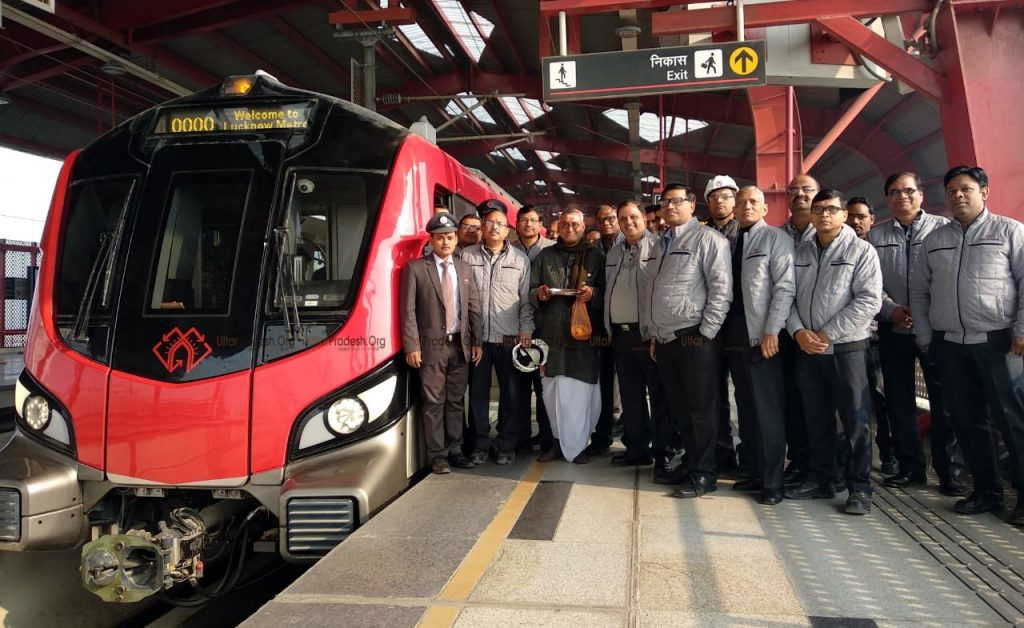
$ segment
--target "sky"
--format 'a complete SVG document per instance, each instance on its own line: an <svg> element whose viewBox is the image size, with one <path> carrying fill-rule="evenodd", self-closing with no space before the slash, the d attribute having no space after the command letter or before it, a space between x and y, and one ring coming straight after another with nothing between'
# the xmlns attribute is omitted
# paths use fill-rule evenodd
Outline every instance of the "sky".
<svg viewBox="0 0 1024 628"><path fill-rule="evenodd" d="M61 166L60 161L36 156L0 147L0 239L39 242L56 180Z"/></svg>

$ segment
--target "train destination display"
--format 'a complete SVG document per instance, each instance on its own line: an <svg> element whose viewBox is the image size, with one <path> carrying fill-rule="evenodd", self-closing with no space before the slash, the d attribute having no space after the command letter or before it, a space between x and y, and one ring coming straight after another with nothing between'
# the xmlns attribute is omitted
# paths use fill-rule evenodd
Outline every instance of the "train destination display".
<svg viewBox="0 0 1024 628"><path fill-rule="evenodd" d="M239 106L221 106L166 109L158 117L154 129L154 134L161 135L195 133L209 133L263 131L291 131L308 129L312 103L288 103L286 104L259 104Z"/></svg>

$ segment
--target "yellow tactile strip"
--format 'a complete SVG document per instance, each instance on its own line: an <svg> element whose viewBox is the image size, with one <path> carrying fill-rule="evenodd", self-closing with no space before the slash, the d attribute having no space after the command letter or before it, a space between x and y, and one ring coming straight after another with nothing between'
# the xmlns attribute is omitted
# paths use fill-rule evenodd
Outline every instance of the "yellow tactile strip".
<svg viewBox="0 0 1024 628"><path fill-rule="evenodd" d="M511 494L439 595L436 603L432 604L424 614L419 625L423 628L446 628L454 625L460 611L461 603L466 601L494 559L522 513L544 473L545 463L534 462L528 469Z"/></svg>

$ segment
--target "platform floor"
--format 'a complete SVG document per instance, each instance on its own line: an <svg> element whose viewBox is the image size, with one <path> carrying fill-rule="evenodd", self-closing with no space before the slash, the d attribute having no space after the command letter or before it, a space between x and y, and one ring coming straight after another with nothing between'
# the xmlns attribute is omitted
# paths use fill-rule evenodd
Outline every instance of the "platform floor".
<svg viewBox="0 0 1024 628"><path fill-rule="evenodd" d="M350 537L246 623L249 628L293 626L456 626L460 628L507 626L667 627L704 626L834 627L1007 625L1024 623L1024 533L992 515L965 517L951 512L954 499L942 496L934 486L908 490L875 488L872 513L864 518L841 514L845 493L833 500L787 501L773 507L759 505L751 495L731 490L732 481L720 480L718 492L696 500L679 500L649 481L650 468L613 468L606 454L585 465L534 462L531 456L505 468L489 463L473 470L428 477Z"/></svg>

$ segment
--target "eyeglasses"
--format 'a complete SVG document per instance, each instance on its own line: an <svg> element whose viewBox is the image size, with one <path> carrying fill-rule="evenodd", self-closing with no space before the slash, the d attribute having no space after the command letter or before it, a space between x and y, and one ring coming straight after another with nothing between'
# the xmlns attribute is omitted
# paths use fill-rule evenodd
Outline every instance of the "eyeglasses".
<svg viewBox="0 0 1024 628"><path fill-rule="evenodd" d="M584 226L582 222L563 222L558 225L559 228L567 228L575 230L582 229Z"/></svg>
<svg viewBox="0 0 1024 628"><path fill-rule="evenodd" d="M507 227L509 223L492 220L487 220L483 222L485 226L492 229L502 229Z"/></svg>
<svg viewBox="0 0 1024 628"><path fill-rule="evenodd" d="M480 225L467 224L459 225L459 229L463 231L473 232L480 231L481 227Z"/></svg>
<svg viewBox="0 0 1024 628"><path fill-rule="evenodd" d="M730 200L736 197L731 194L713 194L708 197L708 202L722 202Z"/></svg>
<svg viewBox="0 0 1024 628"><path fill-rule="evenodd" d="M534 224L539 223L542 221L540 219L534 218L523 218L518 221L518 222L525 225L528 224Z"/></svg>
<svg viewBox="0 0 1024 628"><path fill-rule="evenodd" d="M596 222L600 223L614 224L617 220L616 216L606 216L602 218L598 218Z"/></svg>
<svg viewBox="0 0 1024 628"><path fill-rule="evenodd" d="M916 188L894 188L889 191L889 196L893 198L899 198L902 196L907 196L909 197L920 190Z"/></svg>
<svg viewBox="0 0 1024 628"><path fill-rule="evenodd" d="M688 201L689 199L685 197L676 197L669 199L662 199L660 203L662 207L675 206L679 206Z"/></svg>
<svg viewBox="0 0 1024 628"><path fill-rule="evenodd" d="M812 206L811 213L815 215L822 215L827 214L830 216L834 216L845 209L843 207L836 205L830 205L828 206Z"/></svg>
<svg viewBox="0 0 1024 628"><path fill-rule="evenodd" d="M946 190L946 196L949 198L955 198L958 194L962 194L966 196L978 191L978 188L970 186L965 186L959 188Z"/></svg>
<svg viewBox="0 0 1024 628"><path fill-rule="evenodd" d="M803 186L801 187L792 187L787 189L788 195L794 196L802 192L809 195L817 192L819 190L815 187L811 186Z"/></svg>

